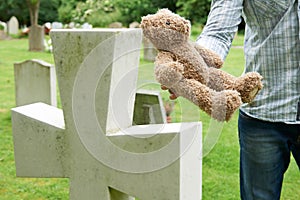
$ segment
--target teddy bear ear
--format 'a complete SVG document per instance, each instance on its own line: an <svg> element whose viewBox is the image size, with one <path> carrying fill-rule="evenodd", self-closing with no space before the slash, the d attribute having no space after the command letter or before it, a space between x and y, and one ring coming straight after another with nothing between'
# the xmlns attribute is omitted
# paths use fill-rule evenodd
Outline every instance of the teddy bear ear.
<svg viewBox="0 0 300 200"><path fill-rule="evenodd" d="M157 11L159 12L156 12L162 14L166 14L169 13L167 14L173 13L167 8L163 8Z"/></svg>

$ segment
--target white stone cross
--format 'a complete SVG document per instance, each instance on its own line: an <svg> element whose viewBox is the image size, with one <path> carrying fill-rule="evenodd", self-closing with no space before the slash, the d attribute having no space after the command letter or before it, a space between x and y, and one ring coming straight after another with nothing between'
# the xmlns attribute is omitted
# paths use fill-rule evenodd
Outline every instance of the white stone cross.
<svg viewBox="0 0 300 200"><path fill-rule="evenodd" d="M15 154L17 177L66 177L70 179L70 199L107 200L127 200L135 197L141 200L201 200L201 122L189 123L157 124L145 125L133 125L132 120L135 97L139 58L142 34L140 29L94 29L92 30L56 30L51 33L54 49L54 55L62 105L62 109L41 103L37 103L19 107L12 109L12 120Z"/></svg>

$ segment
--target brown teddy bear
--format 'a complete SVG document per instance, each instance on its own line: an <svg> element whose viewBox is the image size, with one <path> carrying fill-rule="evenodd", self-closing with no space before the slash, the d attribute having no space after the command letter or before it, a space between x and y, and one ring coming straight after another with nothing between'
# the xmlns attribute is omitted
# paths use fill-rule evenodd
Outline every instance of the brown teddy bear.
<svg viewBox="0 0 300 200"><path fill-rule="evenodd" d="M218 121L228 121L239 106L243 103L247 103L251 102L262 87L262 78L257 72L249 72L240 77L235 77L217 68L222 68L223 62L216 53L199 45L194 42L189 41L191 25L189 21L176 14L173 13L167 9L161 9L155 14L142 17L141 27L143 31L144 36L150 40L158 50L158 54L155 61L155 75L158 82L169 89L178 96L181 96L191 101L208 114Z"/></svg>

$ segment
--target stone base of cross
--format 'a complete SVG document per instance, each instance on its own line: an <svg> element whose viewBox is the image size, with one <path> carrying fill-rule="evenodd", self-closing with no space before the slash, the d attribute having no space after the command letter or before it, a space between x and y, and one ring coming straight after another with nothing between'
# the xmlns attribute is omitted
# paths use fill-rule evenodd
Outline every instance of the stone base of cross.
<svg viewBox="0 0 300 200"><path fill-rule="evenodd" d="M64 177L70 179L70 199L76 199L127 200L137 198L141 200L201 200L201 123L177 123L167 124L133 125L133 116L136 91L136 85L142 34L140 29L95 29L93 30L58 30L51 32L56 69L61 97L62 110L58 108L42 103L37 103L23 106L12 109L12 119L16 166L17 177Z"/></svg>

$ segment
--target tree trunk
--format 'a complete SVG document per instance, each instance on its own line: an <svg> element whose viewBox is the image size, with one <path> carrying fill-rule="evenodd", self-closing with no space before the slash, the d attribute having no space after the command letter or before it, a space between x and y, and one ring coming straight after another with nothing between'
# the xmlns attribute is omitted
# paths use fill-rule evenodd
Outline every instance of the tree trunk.
<svg viewBox="0 0 300 200"><path fill-rule="evenodd" d="M30 21L31 23L29 35L29 51L44 51L45 48L44 43L44 27L38 25L38 17L40 2L40 0L26 0L29 9L30 15Z"/></svg>
<svg viewBox="0 0 300 200"><path fill-rule="evenodd" d="M40 0L26 0L27 2L28 7L29 9L30 15L30 19L31 25L37 25L38 23L38 15L40 3Z"/></svg>

